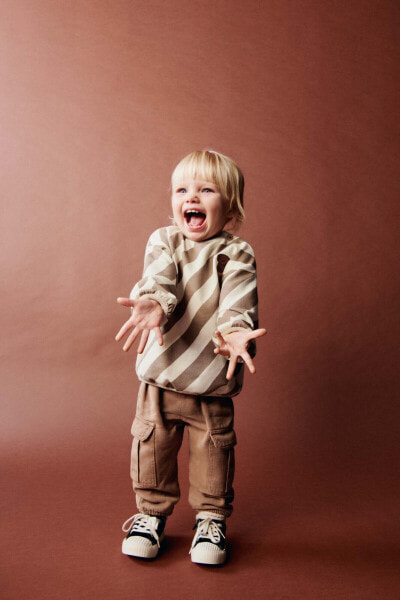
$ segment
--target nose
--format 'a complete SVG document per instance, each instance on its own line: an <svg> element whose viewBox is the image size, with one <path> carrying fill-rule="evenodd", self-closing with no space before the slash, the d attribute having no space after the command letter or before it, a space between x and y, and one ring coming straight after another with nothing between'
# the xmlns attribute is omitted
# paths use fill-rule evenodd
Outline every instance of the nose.
<svg viewBox="0 0 400 600"><path fill-rule="evenodd" d="M197 191L194 190L188 195L187 202L191 203L195 202L199 202L199 199Z"/></svg>

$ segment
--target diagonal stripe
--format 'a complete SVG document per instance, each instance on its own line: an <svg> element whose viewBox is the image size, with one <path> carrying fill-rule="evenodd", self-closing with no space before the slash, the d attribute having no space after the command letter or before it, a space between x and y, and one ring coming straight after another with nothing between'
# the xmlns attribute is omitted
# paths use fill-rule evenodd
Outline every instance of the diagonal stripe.
<svg viewBox="0 0 400 600"><path fill-rule="evenodd" d="M140 372L145 373L149 368L151 364L155 364L163 352L167 351L185 332L189 327L198 309L214 294L216 287L215 278L212 277L200 288L193 294L187 306L187 309L180 320L165 334L164 345L157 348L153 348L153 352L147 352L143 355L143 359L140 363ZM216 315L213 313L213 320L216 324Z"/></svg>
<svg viewBox="0 0 400 600"><path fill-rule="evenodd" d="M222 382L227 383L226 377L227 367L227 359L219 355L212 354L214 357L212 361L197 378L192 381L186 388L186 392L189 394L200 394L199 390L203 390L208 387L210 381L214 381L217 377L222 375ZM213 343L211 352L213 353L214 344Z"/></svg>
<svg viewBox="0 0 400 600"><path fill-rule="evenodd" d="M241 304L241 299L256 289L256 280L253 276L248 282L241 285L232 289L232 291L225 296L222 301L219 308L219 313L221 314L225 311L230 309L228 308Z"/></svg>
<svg viewBox="0 0 400 600"><path fill-rule="evenodd" d="M160 380L167 379L172 380L176 379L176 375L183 372L192 363L196 360L211 338L215 327L215 316L213 315L206 323L192 344L174 361L165 369L159 375Z"/></svg>

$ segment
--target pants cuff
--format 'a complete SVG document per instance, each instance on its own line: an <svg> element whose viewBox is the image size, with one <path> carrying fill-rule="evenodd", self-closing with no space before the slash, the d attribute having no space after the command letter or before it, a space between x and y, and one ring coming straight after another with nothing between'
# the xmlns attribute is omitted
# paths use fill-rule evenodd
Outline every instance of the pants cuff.
<svg viewBox="0 0 400 600"><path fill-rule="evenodd" d="M161 513L156 511L139 509L139 511L143 514L150 515L148 516L164 517L168 517L169 515L170 514Z"/></svg>

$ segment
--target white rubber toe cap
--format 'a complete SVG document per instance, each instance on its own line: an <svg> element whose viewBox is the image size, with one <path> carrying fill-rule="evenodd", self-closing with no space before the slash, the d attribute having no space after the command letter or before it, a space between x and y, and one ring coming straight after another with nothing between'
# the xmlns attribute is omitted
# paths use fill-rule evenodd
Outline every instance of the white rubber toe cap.
<svg viewBox="0 0 400 600"><path fill-rule="evenodd" d="M157 544L152 544L150 540L144 537L138 536L133 536L124 539L122 543L122 553L128 555L143 558L152 558L156 557L159 551L159 548ZM160 544L164 536L163 534L160 537Z"/></svg>
<svg viewBox="0 0 400 600"><path fill-rule="evenodd" d="M202 564L212 564L210 565L220 564L224 563L226 559L226 550L223 550L214 544L209 542L199 542L191 551L191 558L192 562Z"/></svg>

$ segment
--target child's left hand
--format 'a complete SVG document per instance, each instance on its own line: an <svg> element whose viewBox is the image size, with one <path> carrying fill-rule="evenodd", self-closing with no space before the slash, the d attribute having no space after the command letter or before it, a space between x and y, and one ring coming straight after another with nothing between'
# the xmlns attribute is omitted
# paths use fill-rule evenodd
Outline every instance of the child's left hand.
<svg viewBox="0 0 400 600"><path fill-rule="evenodd" d="M252 360L247 350L247 347L250 340L263 336L267 333L265 329L247 330L244 329L240 331L236 331L223 335L218 331L214 332L218 339L220 346L214 349L214 353L229 357L229 365L226 378L229 380L233 377L238 358L241 357L248 366L250 373L254 374L256 370Z"/></svg>

